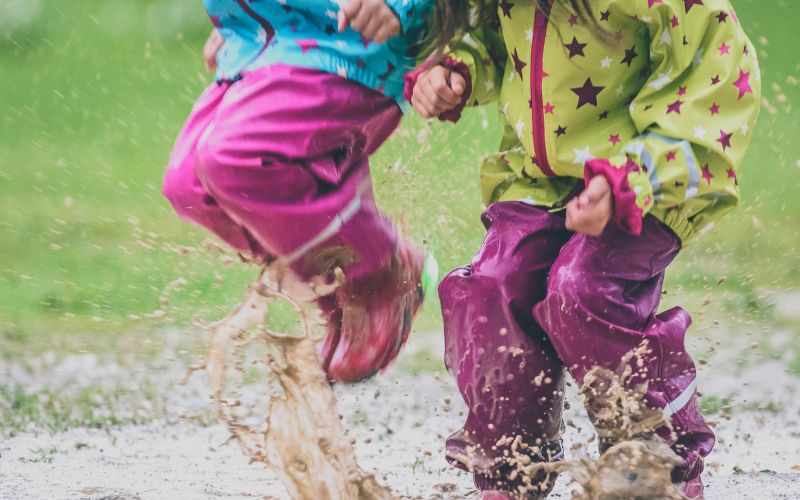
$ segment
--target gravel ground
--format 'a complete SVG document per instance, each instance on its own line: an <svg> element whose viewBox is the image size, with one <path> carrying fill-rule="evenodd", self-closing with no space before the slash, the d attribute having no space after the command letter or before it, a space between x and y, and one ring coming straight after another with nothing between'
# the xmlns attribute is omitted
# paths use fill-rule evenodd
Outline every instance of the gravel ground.
<svg viewBox="0 0 800 500"><path fill-rule="evenodd" d="M65 396L88 387L101 396L90 406L96 419L113 416L115 425L80 426L52 432L42 424L29 424L0 435L0 498L14 498L287 498L283 488L265 468L249 463L234 444L225 445L227 432L210 417L203 376L195 376L186 387L176 385L186 366L168 342L162 357L150 364L131 368L128 362L87 354L58 358L53 355L21 363L0 364L0 381L9 379L29 393L46 390ZM723 403L711 417L720 440L704 474L708 499L749 498L800 498L800 394L796 391L797 379L786 373L780 360L764 361L750 368L737 362L740 352L717 352L701 370L701 391ZM447 466L442 457L443 438L458 427L464 409L450 377L433 373L411 374L399 367L372 381L354 386L337 388L339 407L353 436L362 467L373 471L402 498L468 498L476 493L468 476ZM568 428L567 443L589 439L592 430L574 393L568 415L577 425ZM437 353L436 342L419 341L403 356L412 357L423 350ZM571 489L567 477L561 476L552 497L569 498ZM250 384L245 390L256 394L260 385Z"/></svg>

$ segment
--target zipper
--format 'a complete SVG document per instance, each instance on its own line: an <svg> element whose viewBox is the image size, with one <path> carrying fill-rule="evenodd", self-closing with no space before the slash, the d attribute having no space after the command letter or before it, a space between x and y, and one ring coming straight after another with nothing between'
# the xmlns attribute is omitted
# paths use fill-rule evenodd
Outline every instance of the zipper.
<svg viewBox="0 0 800 500"><path fill-rule="evenodd" d="M275 34L275 31L272 25L264 18L257 13L248 5L246 0L236 0L237 3L245 13L255 20L266 32L266 41L256 57L260 56L268 46L272 40Z"/></svg>
<svg viewBox="0 0 800 500"><path fill-rule="evenodd" d="M544 76L543 63L543 58L547 31L549 22L548 18L552 2L547 2L546 12L535 8L534 27L531 55L531 88L532 110L532 127L534 154L539 167L546 176L551 177L556 176L548 163L545 137L542 81Z"/></svg>

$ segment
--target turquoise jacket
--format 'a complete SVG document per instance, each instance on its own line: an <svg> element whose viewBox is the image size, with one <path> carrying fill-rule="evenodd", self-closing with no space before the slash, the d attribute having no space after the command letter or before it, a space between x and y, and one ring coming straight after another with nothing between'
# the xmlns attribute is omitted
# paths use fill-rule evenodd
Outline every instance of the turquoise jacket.
<svg viewBox="0 0 800 500"><path fill-rule="evenodd" d="M403 75L413 67L433 4L433 0L386 0L387 5L396 13L401 24L402 33L381 44L370 42L349 26L342 34L337 31L337 13L343 1L321 0L205 0L205 7L214 25L225 39L225 43L218 53L216 79L221 80L237 80L243 72L274 64L283 64L316 69L341 76L377 90L403 104Z"/></svg>

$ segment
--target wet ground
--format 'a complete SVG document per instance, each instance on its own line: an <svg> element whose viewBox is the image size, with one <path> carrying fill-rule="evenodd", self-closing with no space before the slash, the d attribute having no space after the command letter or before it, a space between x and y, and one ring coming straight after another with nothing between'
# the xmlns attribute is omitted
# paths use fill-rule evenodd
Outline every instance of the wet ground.
<svg viewBox="0 0 800 500"><path fill-rule="evenodd" d="M148 365L129 366L125 361L86 354L61 357L52 354L22 363L0 363L0 378L17 382L29 396L27 411L17 403L17 411L40 412L24 425L4 405L6 426L0 445L0 498L286 498L283 488L261 465L249 464L235 444L225 444L228 435L208 411L205 381L197 375L185 387L176 384L186 368L185 358L167 344L161 355ZM704 474L708 499L751 498L800 498L800 400L796 377L788 373L781 359L762 360L753 366L742 360L742 349L717 350L700 368L700 385L706 409L720 440ZM444 438L459 426L464 408L448 375L428 372L412 374L402 359L398 367L370 382L337 389L339 408L355 441L361 466L373 471L402 498L468 498L476 493L468 476L448 467L441 456ZM567 441L584 442L591 438L591 428L572 388ZM436 336L421 337L404 355L407 361L420 356L437 356ZM59 410L90 421L88 426L48 420L47 412L57 415ZM552 498L569 498L572 487L567 476L561 476ZM788 335L784 346L775 334L772 348L788 352L795 348ZM245 394L258 395L261 387L256 380L245 387ZM89 398L84 408L77 402Z"/></svg>

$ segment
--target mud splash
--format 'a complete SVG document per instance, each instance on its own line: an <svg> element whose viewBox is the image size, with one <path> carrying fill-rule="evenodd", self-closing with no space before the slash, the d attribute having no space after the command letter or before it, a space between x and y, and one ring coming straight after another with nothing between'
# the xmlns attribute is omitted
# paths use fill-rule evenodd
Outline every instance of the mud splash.
<svg viewBox="0 0 800 500"><path fill-rule="evenodd" d="M192 367L187 375L200 370L207 371L211 388L211 399L219 419L230 430L230 440L235 441L253 462L263 463L277 475L293 498L306 500L343 499L391 499L390 491L379 484L372 474L364 472L357 464L352 446L341 424L332 389L323 372L316 351L313 328L319 322L305 306L315 299L332 292L344 278L339 271L335 284L303 283L274 263L265 267L242 301L227 317L208 327L210 335L207 358L201 363ZM241 410L245 403L230 395L235 389L228 379L233 375L240 374L257 366L264 382L263 418L253 418ZM302 329L301 334L293 335L272 331L266 324L267 309L275 301L284 301L297 313ZM246 351L258 353L257 357L246 362Z"/></svg>
<svg viewBox="0 0 800 500"><path fill-rule="evenodd" d="M566 472L581 489L573 494L574 500L607 500L623 498L654 498L679 500L686 498L671 481L671 470L682 461L664 440L656 434L656 429L669 428L670 424L661 410L650 408L645 401L646 384L637 385L630 383L635 375L634 367L647 351L647 343L642 345L624 357L615 371L599 367L592 368L585 376L580 391L584 397L584 404L590 419L594 424L599 438L600 458L594 458L589 455L585 443L572 447L572 458L550 463L532 462L528 448L520 438L503 438L497 442L497 447L509 447L510 452L505 461L512 470L509 479L514 480L520 477L522 485L518 492L521 498L537 498L537 493L552 486L540 483L545 476L551 482L555 474Z"/></svg>

